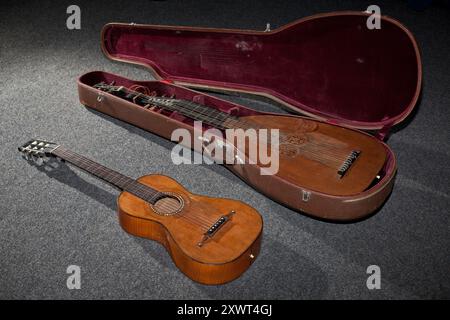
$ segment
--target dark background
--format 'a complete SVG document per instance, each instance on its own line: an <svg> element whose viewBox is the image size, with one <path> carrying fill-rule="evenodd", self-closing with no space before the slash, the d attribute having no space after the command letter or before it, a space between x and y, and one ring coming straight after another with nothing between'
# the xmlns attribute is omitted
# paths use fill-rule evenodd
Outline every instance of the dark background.
<svg viewBox="0 0 450 320"><path fill-rule="evenodd" d="M0 298L13 299L61 298L65 299L84 298L199 298L238 299L357 298L380 299L450 298L449 174L450 34L450 13L444 1L436 1L419 12L405 1L225 1L101 1L16 1L0 5L0 146L2 150L0 192ZM100 51L99 34L102 26L109 22L123 22L252 29L263 30L268 21L274 28L308 15L335 10L365 10L370 3L380 5L383 14L397 18L413 32L421 49L424 69L422 97L414 113L388 140L398 159L399 170L394 191L385 206L374 216L355 224L334 224L311 219L281 206L255 191L221 166L195 165L174 166L170 159L171 142L106 116L90 111L79 104L75 80L83 73L94 70L104 70L138 80L150 79L150 73L142 68L110 61ZM255 207L263 216L265 224L262 252L253 266L238 280L223 286L205 286L192 282L175 267L166 251L157 243L128 235L120 228L115 211L117 191L72 167L62 167L50 173L44 172L22 160L15 148L32 137L39 137L58 142L125 174L136 177L149 173L160 173L172 176L193 192L213 196L240 199ZM72 264L81 266L82 290L67 290L66 285L66 267ZM70 31L66 27L66 7L74 3L81 7L81 30ZM382 290L368 290L366 268L372 264L380 265L382 274ZM279 111L275 106L242 98L228 98L255 109Z"/></svg>

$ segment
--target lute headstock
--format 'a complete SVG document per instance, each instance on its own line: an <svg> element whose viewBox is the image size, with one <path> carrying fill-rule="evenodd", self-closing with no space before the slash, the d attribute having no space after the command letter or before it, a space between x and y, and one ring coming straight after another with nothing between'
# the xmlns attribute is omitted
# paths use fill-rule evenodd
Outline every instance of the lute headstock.
<svg viewBox="0 0 450 320"><path fill-rule="evenodd" d="M119 92L123 91L124 87L122 86L115 86L113 81L111 84L108 84L104 82L100 82L100 83L94 85L94 88L110 93Z"/></svg>
<svg viewBox="0 0 450 320"><path fill-rule="evenodd" d="M52 152L60 146L58 144L51 142L37 139L33 139L22 145L18 149L22 154L25 159L36 162L37 164L41 164L47 159L51 157L56 157Z"/></svg>

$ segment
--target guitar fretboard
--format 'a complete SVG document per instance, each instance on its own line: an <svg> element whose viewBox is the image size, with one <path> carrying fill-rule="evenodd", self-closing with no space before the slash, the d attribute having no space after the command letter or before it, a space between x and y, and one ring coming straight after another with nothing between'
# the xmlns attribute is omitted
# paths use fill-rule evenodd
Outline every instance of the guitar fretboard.
<svg viewBox="0 0 450 320"><path fill-rule="evenodd" d="M59 147L51 153L62 159L107 182L122 190L129 192L146 201L153 204L164 194L131 178L78 154L62 147Z"/></svg>

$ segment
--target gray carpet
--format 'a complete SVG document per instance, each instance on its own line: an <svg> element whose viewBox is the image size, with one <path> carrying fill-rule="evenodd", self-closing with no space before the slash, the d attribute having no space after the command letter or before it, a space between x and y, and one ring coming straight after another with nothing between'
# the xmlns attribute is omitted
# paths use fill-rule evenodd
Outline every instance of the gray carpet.
<svg viewBox="0 0 450 320"><path fill-rule="evenodd" d="M334 10L365 10L368 1L300 1L291 3L275 1L229 1L222 3L214 1L125 1L110 3L106 1L75 1L82 9L82 30L70 31L65 28L67 1L40 1L33 5L23 0L0 5L0 146L1 150L0 213L0 298L9 299L149 298L162 299L182 298L217 299L263 298L284 299L391 299L450 298L449 176L450 136L450 72L450 12L438 3L420 12L412 10L405 1L377 1L383 13L399 19L415 34L423 54L424 78L422 97L413 116L392 135L388 142L398 158L399 171L394 191L386 204L376 215L355 224L336 224L317 221L280 206L252 189L221 166L195 165L175 166L170 161L171 142L111 118L86 109L78 101L76 78L82 73L93 70L103 70L139 80L150 79L149 73L142 68L112 62L105 58L99 47L99 30L108 21L255 29L264 29L267 22L276 27L307 15ZM128 235L120 227L115 213L117 191L72 167L63 165L57 171L45 172L21 159L16 147L34 136L58 142L134 178L152 172L172 176L193 192L213 196L241 199L258 209L265 220L264 240L261 254L253 266L238 280L223 286L204 286L193 282L179 272L164 249L156 243ZM382 280L381 290L368 290L366 268L372 264L380 265ZM66 268L70 265L80 265L82 274L81 290L68 290ZM270 104L235 97L230 99L256 109L281 111Z"/></svg>

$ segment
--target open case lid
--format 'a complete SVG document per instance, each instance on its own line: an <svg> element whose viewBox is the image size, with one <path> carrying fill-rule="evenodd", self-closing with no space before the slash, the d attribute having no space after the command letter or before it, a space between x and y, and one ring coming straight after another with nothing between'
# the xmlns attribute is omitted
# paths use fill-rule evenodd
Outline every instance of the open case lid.
<svg viewBox="0 0 450 320"><path fill-rule="evenodd" d="M368 14L360 12L336 12L307 17L272 31L256 31L128 24L113 23L105 25L102 31L102 49L110 59L144 65L152 70L157 79L162 79L190 87L243 92L265 96L283 104L293 111L349 127L367 130L387 128L402 121L413 109L420 93L422 70L419 50L412 33L396 20L383 16L381 22L381 29L368 29L367 24Z"/></svg>

